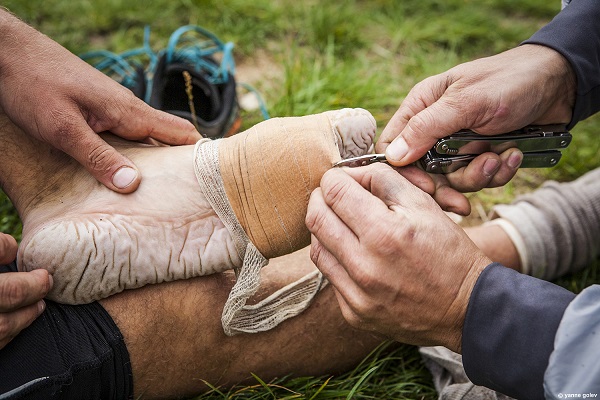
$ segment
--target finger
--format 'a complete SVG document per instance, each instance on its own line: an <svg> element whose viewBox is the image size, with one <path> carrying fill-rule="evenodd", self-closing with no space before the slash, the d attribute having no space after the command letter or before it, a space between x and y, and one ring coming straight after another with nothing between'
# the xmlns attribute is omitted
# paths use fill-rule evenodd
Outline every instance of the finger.
<svg viewBox="0 0 600 400"><path fill-rule="evenodd" d="M471 207L469 200L461 193L451 187L444 175L436 174L432 174L432 179L434 180L436 187L433 198L444 211L452 212L464 216L470 215Z"/></svg>
<svg viewBox="0 0 600 400"><path fill-rule="evenodd" d="M360 323L360 319L349 304L353 299L360 298L361 292L354 280L349 275L345 268L318 240L314 235L311 235L311 247L310 256L312 261L334 287L334 292L341 311L345 319L353 326L358 326Z"/></svg>
<svg viewBox="0 0 600 400"><path fill-rule="evenodd" d="M503 186L509 182L513 178L517 172L523 160L523 154L520 150L516 149L510 149L500 154L500 158L502 163L499 169L494 175L488 186L489 187L496 187Z"/></svg>
<svg viewBox="0 0 600 400"><path fill-rule="evenodd" d="M45 297L53 285L53 281L51 275L45 270L40 269L29 272L13 272L0 274L0 313L13 311L19 308L35 303Z"/></svg>
<svg viewBox="0 0 600 400"><path fill-rule="evenodd" d="M473 192L478 191L488 186L492 180L494 176L499 170L502 164L500 156L494 153L488 152L480 155L475 158L465 167L461 168L456 171L446 175L446 177L453 188L461 192Z"/></svg>
<svg viewBox="0 0 600 400"><path fill-rule="evenodd" d="M18 246L16 240L12 236L0 233L0 265L4 265L9 263L15 260L17 252Z"/></svg>
<svg viewBox="0 0 600 400"><path fill-rule="evenodd" d="M163 143L155 139L149 137L144 139L139 140L140 143L146 144L157 147L169 147L170 145Z"/></svg>
<svg viewBox="0 0 600 400"><path fill-rule="evenodd" d="M395 167L393 168L411 183L430 195L434 195L435 191L435 183L430 174L424 171L420 168L414 165L402 167Z"/></svg>
<svg viewBox="0 0 600 400"><path fill-rule="evenodd" d="M363 323L361 318L357 315L353 309L348 303L344 297L334 285L333 290L335 295L338 302L339 307L343 317L347 321L350 326L361 329L364 329Z"/></svg>
<svg viewBox="0 0 600 400"><path fill-rule="evenodd" d="M8 343L20 332L28 326L40 315L41 315L45 308L45 303L42 299L35 303L18 309L18 310L7 313L0 313L0 350Z"/></svg>
<svg viewBox="0 0 600 400"><path fill-rule="evenodd" d="M509 182L515 175L523 159L523 153L519 150L514 148L505 151L500 156L493 153L485 153L477 157L466 166L446 176L452 187L461 192L472 192L487 188L502 186Z"/></svg>
<svg viewBox="0 0 600 400"><path fill-rule="evenodd" d="M129 101L129 108L116 108L129 110L126 115L117 116L115 119L121 122L110 131L124 138L132 140L142 140L146 138L152 138L166 144L177 145L194 144L202 138L192 123L184 119L168 113L152 108L140 100L135 97L135 101Z"/></svg>
<svg viewBox="0 0 600 400"><path fill-rule="evenodd" d="M450 211L465 216L470 214L470 204L468 199L461 193L451 188L448 182L444 175L438 174L430 174L415 166L406 166L393 168L397 171L411 183L432 197L444 211Z"/></svg>
<svg viewBox="0 0 600 400"><path fill-rule="evenodd" d="M466 123L463 117L463 113L460 108L460 104L455 104L452 100L450 96L443 95L440 99L421 111L410 119L400 134L386 149L385 153L389 162L394 165L406 165L416 161L432 148L438 139L449 135L465 127Z"/></svg>
<svg viewBox="0 0 600 400"><path fill-rule="evenodd" d="M121 193L130 193L136 190L141 181L141 175L133 162L121 154L107 143L92 130L82 118L78 123L69 124L63 127L63 132L55 136L60 138L59 143L51 143L74 158L100 182L113 191Z"/></svg>
<svg viewBox="0 0 600 400"><path fill-rule="evenodd" d="M311 194L309 201L305 223L310 232L330 250L332 250L330 243L339 243L336 254L346 248L352 248L358 244L357 237L349 228L334 212L326 203L321 188L317 188Z"/></svg>
<svg viewBox="0 0 600 400"><path fill-rule="evenodd" d="M372 194L370 203L363 206L354 206L358 209L354 213L358 227L362 227L363 231L359 237L366 232L370 232L372 228L369 224L365 224L364 221L382 221L389 217L389 211L394 206L420 207L431 201L431 197L425 192L410 182L389 165L378 163L359 168L348 168L345 172L352 178L362 185L367 192ZM341 213L345 211L345 207L341 207L340 213L334 209L343 220L344 218Z"/></svg>
<svg viewBox="0 0 600 400"><path fill-rule="evenodd" d="M370 230L369 221L376 221L380 218L384 218L390 211L382 200L374 196L368 191L373 174L373 170L386 170L395 176L401 178L395 171L388 166L382 165L374 165L364 168L335 168L326 172L321 179L321 191L324 202L341 221L345 225L358 237L362 237Z"/></svg>
<svg viewBox="0 0 600 400"><path fill-rule="evenodd" d="M315 235L311 235L311 240L310 257L313 262L334 287L338 288L342 296L345 297L347 292L354 292L357 290L356 285L347 272L345 268L327 248L319 241Z"/></svg>

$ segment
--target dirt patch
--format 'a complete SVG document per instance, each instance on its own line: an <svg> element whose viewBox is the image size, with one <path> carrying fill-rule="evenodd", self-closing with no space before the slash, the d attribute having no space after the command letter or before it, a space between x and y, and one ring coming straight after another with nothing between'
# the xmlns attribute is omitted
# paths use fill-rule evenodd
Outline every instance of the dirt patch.
<svg viewBox="0 0 600 400"><path fill-rule="evenodd" d="M264 91L272 89L275 85L279 85L282 80L284 72L283 67L280 63L276 62L272 56L264 50L257 50L252 58L246 58L239 61L236 66L236 80L241 83L247 83Z"/></svg>

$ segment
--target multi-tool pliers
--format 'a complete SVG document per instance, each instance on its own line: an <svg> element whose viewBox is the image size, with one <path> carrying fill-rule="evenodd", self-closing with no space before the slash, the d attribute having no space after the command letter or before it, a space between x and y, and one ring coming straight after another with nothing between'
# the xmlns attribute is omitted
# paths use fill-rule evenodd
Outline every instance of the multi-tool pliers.
<svg viewBox="0 0 600 400"><path fill-rule="evenodd" d="M561 151L570 144L572 137L565 125L534 125L499 135L490 136L478 134L470 130L462 130L441 139L420 159L419 163L425 171L432 173L451 173L466 165L481 153L489 152L499 154L511 148L517 148L523 152L523 160L519 168L536 168L553 167L558 163L562 155ZM385 154L369 154L363 156L348 158L335 163L334 166L341 167L345 166L352 167L362 166L377 162L387 162Z"/></svg>

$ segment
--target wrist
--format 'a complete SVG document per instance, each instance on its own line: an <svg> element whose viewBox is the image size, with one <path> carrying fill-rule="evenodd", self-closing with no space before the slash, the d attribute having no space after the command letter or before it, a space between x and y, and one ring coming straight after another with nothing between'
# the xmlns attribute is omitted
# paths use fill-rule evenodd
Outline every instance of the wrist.
<svg viewBox="0 0 600 400"><path fill-rule="evenodd" d="M39 33L17 17L1 7L0 9L0 47L2 50L0 53L0 79L9 74L10 66L20 58L19 53L21 49L27 48L27 44L29 40L35 34Z"/></svg>
<svg viewBox="0 0 600 400"><path fill-rule="evenodd" d="M524 263L527 259L526 252L523 241L515 227L508 221L502 218L495 218L481 225L465 228L465 232L483 253L492 260L519 272L528 273L522 270Z"/></svg>
<svg viewBox="0 0 600 400"><path fill-rule="evenodd" d="M462 349L462 333L468 305L472 293L476 283L480 275L485 268L493 262L481 254L472 264L467 274L462 282L457 295L451 305L448 315L454 316L449 321L451 325L446 331L445 337L440 342L441 344L451 350L460 354Z"/></svg>
<svg viewBox="0 0 600 400"><path fill-rule="evenodd" d="M571 120L575 103L577 87L577 80L576 75L569 61L559 52L550 47L536 44L524 44L519 47L526 49L532 59L539 61L536 64L536 74L544 79L544 84L543 103L548 105L536 123L544 124L547 123L567 123Z"/></svg>
<svg viewBox="0 0 600 400"><path fill-rule="evenodd" d="M0 54L0 63L3 62L9 52L6 51L7 47L15 40L13 39L15 32L15 24L19 22L18 18L6 10L0 7L0 47L1 45L3 50Z"/></svg>

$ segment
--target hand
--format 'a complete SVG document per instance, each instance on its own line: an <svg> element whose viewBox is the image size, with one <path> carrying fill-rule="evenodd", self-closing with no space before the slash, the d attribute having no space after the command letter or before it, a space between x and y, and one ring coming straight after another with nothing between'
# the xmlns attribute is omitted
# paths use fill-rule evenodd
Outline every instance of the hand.
<svg viewBox="0 0 600 400"><path fill-rule="evenodd" d="M411 165L403 167L392 167L411 183L431 196L443 210L466 216L470 214L471 208L469 200L462 194L451 187L445 175L437 174L429 174L417 166ZM463 169L468 172L471 165Z"/></svg>
<svg viewBox="0 0 600 400"><path fill-rule="evenodd" d="M384 130L377 144L377 152L384 153L393 165L407 165L419 159L441 138L462 129L471 129L483 135L498 134L521 128L530 124L568 123L571 119L575 96L575 77L568 61L557 52L547 47L536 45L523 45L494 56L459 65L441 74L425 79L412 89ZM467 167L445 176L450 186L460 191L475 191L484 188L504 185L514 176L522 159L521 153L512 149L499 156L492 153L485 153L477 158Z"/></svg>
<svg viewBox="0 0 600 400"><path fill-rule="evenodd" d="M512 148L499 155L487 153L474 159L466 166L450 174L430 174L414 165L410 165L402 167L394 167L398 172L419 188L432 196L443 210L465 216L470 215L471 207L469 200L460 192L466 192L478 190L484 187L490 187L504 184L510 180L517 170L522 160L522 153L517 149ZM495 185L494 182L502 182Z"/></svg>
<svg viewBox="0 0 600 400"><path fill-rule="evenodd" d="M192 144L201 138L191 123L167 113L153 109L135 96L130 91L89 65L55 42L4 11L0 9L0 44L3 50L0 56L0 109L18 126L33 137L46 142L70 155L83 165L97 180L116 192L128 193L136 190L142 178L135 165L100 138L97 133L109 131L126 139L142 141L151 138L167 144Z"/></svg>
<svg viewBox="0 0 600 400"><path fill-rule="evenodd" d="M375 164L366 167L356 168L332 169L323 176L320 187L312 193L309 203L306 223L313 236L311 254L313 261L335 288L338 302L345 318L355 327L375 331L401 342L422 345L442 345L459 352L463 323L470 294L481 270L491 262L468 238L462 229L446 216L432 198L386 165Z"/></svg>
<svg viewBox="0 0 600 400"><path fill-rule="evenodd" d="M52 279L46 270L36 270L31 272L4 273L0 274L0 349L12 340L18 333L31 324L45 309L43 298L48 292L52 286ZM0 265L5 265L14 260L17 250L17 243L13 237L0 233Z"/></svg>

